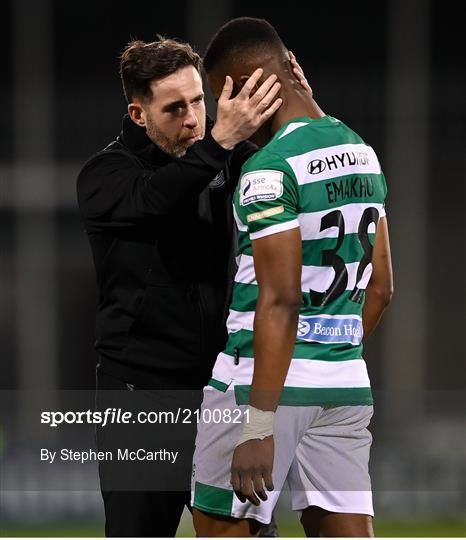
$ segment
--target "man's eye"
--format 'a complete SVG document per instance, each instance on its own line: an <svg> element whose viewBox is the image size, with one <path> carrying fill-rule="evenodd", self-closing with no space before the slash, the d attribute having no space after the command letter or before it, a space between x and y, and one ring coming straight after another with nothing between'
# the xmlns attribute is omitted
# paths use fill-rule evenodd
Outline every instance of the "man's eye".
<svg viewBox="0 0 466 540"><path fill-rule="evenodd" d="M182 106L174 106L174 107L169 108L167 112L171 114L177 115L181 114L184 110L184 107Z"/></svg>

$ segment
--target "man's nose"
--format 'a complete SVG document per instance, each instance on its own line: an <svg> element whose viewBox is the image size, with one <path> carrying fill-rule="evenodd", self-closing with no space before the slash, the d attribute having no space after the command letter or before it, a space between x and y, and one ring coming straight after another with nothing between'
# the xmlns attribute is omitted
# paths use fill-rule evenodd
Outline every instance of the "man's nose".
<svg viewBox="0 0 466 540"><path fill-rule="evenodd" d="M185 126L191 129L193 129L198 126L199 122L199 121L193 107L189 107L186 114L184 124L185 122Z"/></svg>

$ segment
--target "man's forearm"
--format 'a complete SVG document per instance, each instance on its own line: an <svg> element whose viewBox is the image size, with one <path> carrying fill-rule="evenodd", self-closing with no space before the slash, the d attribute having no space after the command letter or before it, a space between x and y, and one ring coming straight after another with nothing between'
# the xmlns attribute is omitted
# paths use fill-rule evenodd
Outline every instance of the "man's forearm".
<svg viewBox="0 0 466 540"><path fill-rule="evenodd" d="M197 202L199 195L219 172L225 167L231 152L221 148L208 133L204 139L193 144L182 158L173 159L153 170L137 165L129 154L115 151L102 153L88 161L79 174L77 187L79 206L86 221L96 222L97 226L121 226L121 224L138 223L148 217L181 214Z"/></svg>
<svg viewBox="0 0 466 540"><path fill-rule="evenodd" d="M275 411L277 407L292 357L295 344L299 311L299 305L274 303L263 303L259 301L255 316L254 329L254 372L250 400L250 404L258 409L266 411Z"/></svg>
<svg viewBox="0 0 466 540"><path fill-rule="evenodd" d="M365 300L362 317L363 321L363 335L365 341L370 336L378 324L384 311L388 305L391 299L392 291L379 288L369 283L366 289Z"/></svg>

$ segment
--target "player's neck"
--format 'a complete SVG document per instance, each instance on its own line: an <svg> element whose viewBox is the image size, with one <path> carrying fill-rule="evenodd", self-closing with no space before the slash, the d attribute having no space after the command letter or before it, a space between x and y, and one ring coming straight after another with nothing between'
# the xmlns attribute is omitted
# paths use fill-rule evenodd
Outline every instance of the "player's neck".
<svg viewBox="0 0 466 540"><path fill-rule="evenodd" d="M286 123L295 118L307 116L313 119L321 118L325 115L311 95L306 92L290 92L283 95L284 102L273 118L271 126L272 136Z"/></svg>

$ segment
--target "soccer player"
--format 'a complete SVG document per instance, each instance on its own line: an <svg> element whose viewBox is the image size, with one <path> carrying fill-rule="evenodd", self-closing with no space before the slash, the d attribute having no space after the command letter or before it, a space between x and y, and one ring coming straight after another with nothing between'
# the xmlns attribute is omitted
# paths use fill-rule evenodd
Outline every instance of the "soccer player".
<svg viewBox="0 0 466 540"><path fill-rule="evenodd" d="M205 389L193 467L194 526L199 536L247 536L255 534L260 523L267 523L286 480L291 489L293 509L301 512L301 521L308 536L372 536L372 498L368 465L371 436L367 428L373 412L369 378L362 354L362 341L372 333L392 295L392 274L385 205L386 183L374 150L340 120L324 114L310 94L303 91L293 79L290 55L274 28L262 19L241 18L230 21L219 30L208 47L203 64L214 96L221 99L225 78L233 81L234 93L239 92L256 68L263 67L263 79L275 72L281 84L282 106L254 137L265 146L244 164L233 201L238 232L238 267L227 326L229 337L225 351L218 356L209 385ZM222 422L215 421L218 411L222 411ZM262 99L264 110L270 103Z"/></svg>

